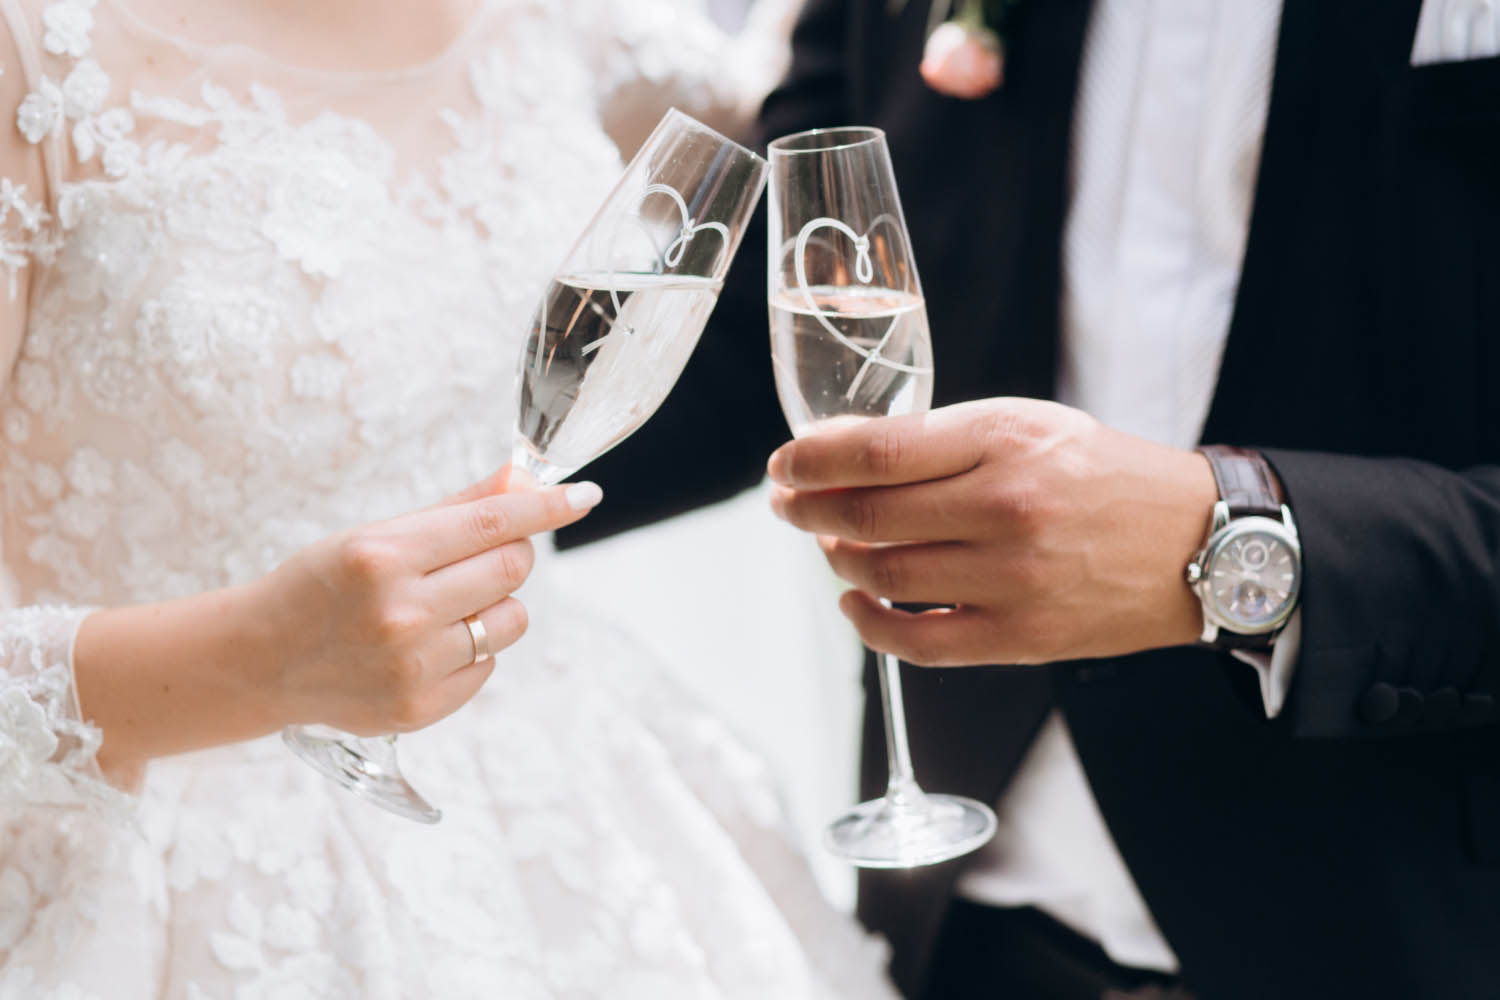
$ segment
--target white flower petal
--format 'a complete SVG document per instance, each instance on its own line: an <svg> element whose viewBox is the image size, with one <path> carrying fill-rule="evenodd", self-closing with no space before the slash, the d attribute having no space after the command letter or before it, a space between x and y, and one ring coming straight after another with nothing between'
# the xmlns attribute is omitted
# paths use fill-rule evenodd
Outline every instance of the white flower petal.
<svg viewBox="0 0 1500 1000"><path fill-rule="evenodd" d="M259 969L265 965L259 946L242 937L221 932L213 932L210 936L210 944L215 957L227 968L234 970L244 970Z"/></svg>
<svg viewBox="0 0 1500 1000"><path fill-rule="evenodd" d="M77 123L73 128L72 136L76 158L81 163L87 163L92 159L96 150L96 144L92 122L85 120Z"/></svg>
<svg viewBox="0 0 1500 1000"><path fill-rule="evenodd" d="M44 78L36 89L24 98L17 111L17 126L29 143L37 144L49 135L54 134L62 128L63 120L61 91L53 81Z"/></svg>

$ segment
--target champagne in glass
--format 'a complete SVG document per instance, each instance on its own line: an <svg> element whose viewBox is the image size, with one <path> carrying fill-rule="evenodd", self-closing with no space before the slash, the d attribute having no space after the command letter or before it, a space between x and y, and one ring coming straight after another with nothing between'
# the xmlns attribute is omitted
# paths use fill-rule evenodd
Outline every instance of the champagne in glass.
<svg viewBox="0 0 1500 1000"><path fill-rule="evenodd" d="M794 435L800 435L817 422L842 417L877 417L923 411L931 402L933 374L925 305L920 295L883 288L843 288L824 286L811 288L806 300L798 293L779 292L769 299L774 368L779 397ZM886 363L871 363L868 357L878 351ZM911 364L890 360L897 357L911 358Z"/></svg>
<svg viewBox="0 0 1500 1000"><path fill-rule="evenodd" d="M654 413L682 372L711 311L765 181L766 163L763 159L674 109L659 124L555 274L535 315L519 371L519 404L514 461L540 484L556 483L623 440Z"/></svg>
<svg viewBox="0 0 1500 1000"><path fill-rule="evenodd" d="M926 313L883 132L872 128L845 128L798 133L771 143L768 286L773 364L781 404L795 436L802 437L837 423L927 411L932 397L933 361ZM937 863L974 851L993 837L997 820L987 805L965 797L924 793L915 780L907 739L897 658L883 653L878 666L889 766L888 790L882 798L856 806L830 824L824 840L831 851L862 867L904 868Z"/></svg>
<svg viewBox="0 0 1500 1000"><path fill-rule="evenodd" d="M535 318L520 372L520 415L517 430L520 453L516 459L541 483L556 482L622 440L660 405L678 378L717 299L723 281L711 277L642 273L585 272L554 277Z"/></svg>

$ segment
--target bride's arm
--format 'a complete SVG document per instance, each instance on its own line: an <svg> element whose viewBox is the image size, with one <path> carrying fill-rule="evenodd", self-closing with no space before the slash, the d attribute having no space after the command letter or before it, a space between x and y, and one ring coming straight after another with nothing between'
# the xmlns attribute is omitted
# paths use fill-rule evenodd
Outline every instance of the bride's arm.
<svg viewBox="0 0 1500 1000"><path fill-rule="evenodd" d="M26 608L0 614L0 741L22 749L0 801L106 800L99 769L114 783L128 784L153 757L253 738L293 723L322 722L361 734L407 731L429 725L465 703L488 677L494 660L472 663L473 644L464 617L478 616L495 651L511 646L528 626L525 609L513 596L533 565L529 536L579 520L598 500L598 491L587 484L505 495L498 476L437 507L360 528L317 542L256 582L158 604L97 610Z"/></svg>
<svg viewBox="0 0 1500 1000"><path fill-rule="evenodd" d="M593 487L506 493L504 479L491 478L445 504L328 538L299 552L271 574L253 583L159 604L111 608L15 606L23 553L0 551L0 809L46 803L116 808L129 802L121 793L150 758L263 735L291 722L323 722L361 734L419 729L456 709L479 688L494 662L472 663L474 644L464 617L476 615L498 651L515 641L526 627L525 609L511 596L532 567L529 535L576 521L599 499ZM48 168L63 166L52 154L63 127L58 107L50 106L35 47L22 48L33 27L13 17L14 4L0 3L10 33L0 32L0 324L0 402L0 448L17 448L27 439L24 414L11 395L26 393L25 380L11 378L27 331L31 289L58 242ZM23 471L0 478L0 538L19 494L39 488ZM0 468L25 470L18 455Z"/></svg>
<svg viewBox="0 0 1500 1000"><path fill-rule="evenodd" d="M475 664L466 616L476 615L485 626L493 650L503 650L519 638L527 624L525 608L511 595L529 574L533 558L528 536L575 522L598 500L598 489L588 484L505 494L504 472L435 507L352 530L313 544L258 581L159 604L97 611L82 621L73 656L81 710L103 735L98 762L114 776L124 778L151 758L265 735L287 724L320 722L365 735L420 729L456 710L475 693L493 668L493 660Z"/></svg>

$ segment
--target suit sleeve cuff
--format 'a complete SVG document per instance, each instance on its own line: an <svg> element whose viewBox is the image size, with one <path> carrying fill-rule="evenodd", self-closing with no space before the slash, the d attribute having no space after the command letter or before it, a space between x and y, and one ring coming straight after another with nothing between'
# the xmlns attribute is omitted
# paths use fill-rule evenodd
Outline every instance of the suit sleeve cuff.
<svg viewBox="0 0 1500 1000"><path fill-rule="evenodd" d="M1232 655L1254 667L1257 673L1265 712L1268 719L1274 719L1279 716L1290 688L1301 645L1301 612L1299 608L1290 618L1270 651L1234 650Z"/></svg>

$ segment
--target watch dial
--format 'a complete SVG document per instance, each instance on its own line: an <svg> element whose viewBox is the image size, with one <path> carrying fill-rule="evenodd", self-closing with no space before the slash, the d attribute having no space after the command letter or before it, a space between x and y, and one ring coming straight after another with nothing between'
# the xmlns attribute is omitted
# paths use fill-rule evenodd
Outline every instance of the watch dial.
<svg viewBox="0 0 1500 1000"><path fill-rule="evenodd" d="M1249 632L1272 624L1284 609L1296 587L1297 562L1281 538L1267 532L1247 531L1232 538L1215 554L1210 570L1210 592L1218 612L1232 628L1238 626Z"/></svg>

